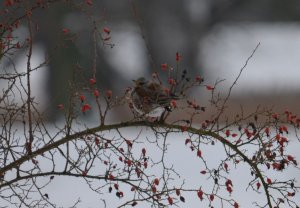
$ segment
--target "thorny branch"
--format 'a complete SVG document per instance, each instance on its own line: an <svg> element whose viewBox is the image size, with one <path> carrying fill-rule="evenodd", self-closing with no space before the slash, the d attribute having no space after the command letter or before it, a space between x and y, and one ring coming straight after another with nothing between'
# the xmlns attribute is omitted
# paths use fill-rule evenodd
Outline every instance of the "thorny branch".
<svg viewBox="0 0 300 208"><path fill-rule="evenodd" d="M148 204L154 207L163 207L171 205L182 206L188 199L184 198L185 193L193 193L200 201L212 207L217 199L223 207L240 207L238 200L232 197L235 181L230 174L231 170L245 163L252 174L244 179L248 181L247 191L258 193L263 190L265 201L263 205L256 202L256 206L269 208L285 206L299 208L299 202L295 196L300 191L299 182L294 178L283 179L270 178L269 173L275 170L279 177L282 172L292 169L299 171L298 163L295 157L287 152L291 142L289 137L292 131L300 142L298 135L300 117L289 110L279 114L267 108L257 108L255 112L245 116L243 110L232 120L220 118L225 115L225 109L232 91L260 44L257 45L248 58L224 98L215 95L221 81L217 81L214 87L204 84L202 76L190 77L186 70L181 71L180 66L181 55L176 53L176 68L173 72L168 66L164 66L169 76L166 84L160 77L158 73L154 73L152 79L158 82L165 92L177 93L184 102L178 103L172 99L172 111L164 112L160 119L149 118L146 113L141 115L134 111L130 95L131 89L126 89L124 94L118 97L109 90L103 93L97 86L97 76L98 40L105 46L113 47L108 26L100 30L104 16L97 20L89 9L93 2L88 0L80 3L73 1L52 1L38 1L33 5L28 1L6 1L9 6L17 4L24 14L11 18L0 32L1 36L0 43L1 49L0 63L6 61L11 65L13 73L6 69L1 69L0 80L4 83L0 100L0 202L17 207L56 207L57 202L51 198L51 193L46 193L47 187L58 177L82 179L91 191L99 195L105 207L110 207L104 195L114 193L120 201L118 207L122 207ZM69 102L67 108L60 103L55 110L62 114L65 124L47 124L45 113L39 111L38 102L32 94L32 75L50 62L46 60L36 67L32 67L33 41L36 32L33 28L34 19L33 12L41 8L46 9L50 4L62 2L85 13L91 23L93 50L91 78L86 78L81 66L77 63L69 85L70 89ZM203 170L199 173L206 176L211 185L195 184L190 188L176 169L176 165L168 163L168 154L175 134L185 138L183 143L191 152L195 152ZM203 155L202 150L221 143L224 155L217 165L211 167L210 160ZM199 106L198 101L187 96L191 90L208 90L212 97L213 102L207 107ZM16 28L21 20L25 22L29 32L29 36L24 44L16 44L18 38L11 36L12 28ZM116 107L133 112L131 117L111 123L106 122L108 113L113 112ZM155 65L149 45L146 39L142 21L135 2L129 0L133 13L141 29L153 68L157 69ZM25 72L16 67L14 63L14 54L19 49L27 52ZM82 119L91 111L98 115L100 122L91 127ZM127 135L127 129L137 131L134 140ZM216 109L215 115L207 115L207 108ZM71 207L76 207L82 200L73 201ZM155 148L155 155L151 155L151 146ZM93 98L89 100L85 95ZM224 191L230 194L224 195Z"/></svg>

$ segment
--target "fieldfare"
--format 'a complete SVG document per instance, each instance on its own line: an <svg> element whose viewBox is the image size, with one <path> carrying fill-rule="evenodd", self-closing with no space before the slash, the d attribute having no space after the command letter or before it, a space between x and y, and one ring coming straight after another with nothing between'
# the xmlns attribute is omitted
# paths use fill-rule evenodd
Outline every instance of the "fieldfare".
<svg viewBox="0 0 300 208"><path fill-rule="evenodd" d="M170 111L171 109L171 101L179 99L178 96L174 95L175 94L170 93L162 87L162 85L157 82L152 80L150 81L144 78L145 77L141 77L136 80L132 80L135 84L133 91L132 89L131 97L134 110L138 112L140 114L152 117L159 117L165 110Z"/></svg>

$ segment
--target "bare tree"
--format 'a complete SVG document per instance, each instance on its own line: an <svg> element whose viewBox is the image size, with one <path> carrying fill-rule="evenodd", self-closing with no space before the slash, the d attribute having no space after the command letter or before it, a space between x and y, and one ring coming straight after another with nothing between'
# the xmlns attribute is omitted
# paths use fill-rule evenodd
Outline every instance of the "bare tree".
<svg viewBox="0 0 300 208"><path fill-rule="evenodd" d="M156 84L170 100L160 116L153 118L149 116L148 112L140 113L132 96L134 89L124 87L124 93L117 96L110 90L99 89L97 84L103 80L96 79L99 42L104 47L113 47L112 32L109 27L101 25L105 18L95 19L89 8L93 6L92 0L78 1L65 1L45 0L29 1L5 0L5 8L1 12L2 17L0 46L1 50L1 75L0 117L1 122L0 153L0 207L57 207L59 202L51 199L51 194L46 191L48 186L59 177L75 177L79 180L84 180L91 192L99 194L104 206L109 206L106 195L115 194L116 198L120 199L118 207L135 206L163 207L172 205L181 207L188 199L185 194L194 192L194 197L199 198L199 202L213 208L217 203L224 207L240 207L239 199L234 198L231 194L235 189L235 178L228 174L233 170L245 165L252 174L244 176L247 183L246 191L264 194L264 202L254 202L257 207L286 207L299 208L299 202L295 197L299 188L299 183L295 178L281 179L281 175L291 168L299 171L297 159L288 152L290 141L289 135L293 132L295 139L292 145L298 145L300 140L298 136L300 117L287 110L281 113L274 112L270 109L258 107L255 112L245 115L242 108L237 115L228 115L226 109L232 90L258 48L259 44L252 52L225 96L218 93L218 88L222 80L218 81L211 85L205 82L201 76L192 76L181 66L182 56L177 52L174 58L174 65L162 64L160 73L155 73L147 78ZM77 34L64 27L60 32L61 40L50 54L36 66L32 65L33 47L36 35L39 31L34 12L53 6L57 2L63 2L71 8L76 9L84 14L91 25L93 54L90 60L92 66L88 77L79 63L74 63L71 78L66 81L68 85L68 102L62 103L57 100L51 100L49 108L55 106L57 112L61 115L63 122L51 123L47 122L46 112L41 112L38 107L40 101L32 95L32 76L50 63L54 55L63 48L76 43ZM189 187L173 165L167 161L170 139L175 135L181 135L184 139L183 145L190 149L201 162L202 170L190 170L199 172L199 178L204 175L208 180L208 185L196 184L197 188ZM211 158L206 158L202 150L217 144L221 145L225 155L216 165L210 166ZM131 112L129 117L112 122L108 120L110 113L119 109ZM211 95L205 106L199 105L199 100L189 97L191 90ZM26 26L29 34L23 41L13 33L21 25ZM91 114L97 115L98 121L92 125L84 118ZM16 66L16 56L26 58L26 65ZM135 129L136 137L130 139L125 129ZM151 145L156 148L158 159L154 159L155 155L148 154ZM82 201L74 199L71 207L78 207ZM276 177L270 175L276 170ZM184 115L179 119L174 115Z"/></svg>

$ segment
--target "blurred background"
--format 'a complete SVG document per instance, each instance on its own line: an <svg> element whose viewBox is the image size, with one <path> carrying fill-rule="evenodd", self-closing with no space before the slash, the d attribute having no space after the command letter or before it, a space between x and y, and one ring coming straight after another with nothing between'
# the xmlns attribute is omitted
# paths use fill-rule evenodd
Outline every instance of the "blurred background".
<svg viewBox="0 0 300 208"><path fill-rule="evenodd" d="M63 103L67 101L69 84L68 80L72 79L72 70L78 66L82 69L87 81L92 75L93 53L93 25L89 18L100 21L96 23L99 28L108 27L111 31L109 42L115 47L104 45L100 40L97 49L97 86L103 90L112 89L115 95L121 94L127 86L132 86L131 80L141 76L150 77L152 73L157 71L163 76L168 76L160 70L160 64L165 63L175 66L175 55L178 51L182 56L180 67L188 70L191 75L199 74L205 78L205 82L213 84L216 80L225 79L220 89L228 89L256 45L261 42L260 47L248 65L232 95L232 105L243 105L247 109L259 104L268 105L273 104L282 109L288 107L297 111L300 97L300 73L298 68L300 60L300 2L296 0L286 2L279 0L250 1L234 0L190 0L116 1L102 0L93 2L93 6L89 6L85 1L77 1L82 7L73 7L65 3L54 3L47 9L38 9L35 13L35 24L39 27L35 37L33 62L37 64L47 55L52 55L48 70L43 70L35 75L34 92L41 102L39 107L52 109L49 114L52 120L56 118L54 107L56 103ZM71 34L75 34L66 47L62 47L62 31L66 27ZM25 37L27 31L24 25L16 31L17 35ZM20 67L25 60L21 59L17 63Z"/></svg>
<svg viewBox="0 0 300 208"><path fill-rule="evenodd" d="M90 19L99 20L96 25L100 29L107 27L111 30L109 43L113 44L113 48L99 41L97 47L97 85L103 94L104 90L112 89L114 95L121 95L128 86L132 86L131 80L141 76L150 77L152 73L156 71L166 78L167 74L160 69L160 64L176 65L175 56L177 51L183 56L179 66L187 70L192 76L197 75L203 76L207 84L214 84L216 80L226 79L218 88L221 92L226 93L257 44L261 44L243 73L232 93L230 103L232 113L238 111L241 104L247 112L255 109L257 105L273 106L281 112L287 108L295 113L299 113L300 95L300 0L294 0L285 1L279 0L254 0L250 1L240 0L135 0L122 1L100 0L89 1L83 0L77 0L79 7L72 7L63 1L51 4L48 9L39 9L33 14L38 31L34 37L34 47L32 61L32 67L38 66L44 60L46 56L51 55L49 65L34 73L32 77L32 83L33 93L40 109L48 112L49 120L57 120L62 113L56 109L56 105L61 103L66 104L68 100L70 82L73 78L73 69L80 69L84 76L82 84L79 88L89 84L89 80L92 76L93 56L93 32L94 26ZM195 170L194 163L177 164L178 161L190 161L191 157L186 150L178 151L183 147L182 136L178 135L171 140L174 147L170 149L171 156L179 168L183 176L190 176L188 183L195 184L194 179L199 175L191 175L191 170ZM99 202L99 198L88 195L83 195L82 184L70 180L70 187L79 187L67 192L61 187L61 183L67 183L64 178L50 186L51 193L59 199L68 198L72 199L80 193L79 197L85 199L91 205L86 207L92 207ZM16 54L15 64L17 69L25 71L26 61L26 51ZM14 36L25 39L28 34L28 26L24 23L15 32ZM235 192L244 203L250 205L249 200L257 196L247 194L241 195L242 191ZM241 168L239 173L233 176L244 184L245 168ZM193 95L200 103L205 100L207 95L201 93ZM66 37L63 33L64 29L69 30L67 48L61 41ZM220 152L212 154L209 147L205 155L219 161L216 157ZM297 172L289 172L284 176L300 178ZM296 155L297 145L292 145L291 153ZM157 155L156 147L149 150ZM2 62L0 67L10 65ZM94 6L89 6L86 2L92 2ZM190 201L191 207L197 202ZM4 21L0 15L0 23ZM2 0L0 6L4 9ZM93 111L86 114L91 116ZM244 188L247 184L238 188ZM116 203L114 199L110 202Z"/></svg>
<svg viewBox="0 0 300 208"><path fill-rule="evenodd" d="M223 93L228 89L249 56L258 43L262 43L251 60L233 92L231 101L234 108L242 104L246 108L255 107L259 104L268 105L276 105L280 110L291 109L298 110L299 100L300 73L298 68L300 64L300 2L296 0L285 1L279 0L254 0L250 1L236 0L163 0L117 1L103 0L91 1L94 6L89 6L86 0L76 1L81 6L77 8L61 2L52 4L48 9L39 9L35 14L39 32L35 36L34 53L33 60L36 64L48 54L52 55L48 70L43 70L35 75L33 84L36 96L40 101L40 108L48 108L50 104L63 103L67 102L69 80L72 80L72 70L78 65L84 72L88 80L92 76L93 52L93 25L89 18L96 20L99 28L108 27L111 31L109 40L115 47L110 47L99 41L97 49L97 85L102 90L112 89L115 95L123 93L125 88L132 85L131 80L141 76L149 77L153 72L157 71L166 77L160 68L160 64L165 63L175 66L175 55L178 51L182 56L181 67L188 70L190 74L194 75L198 74L204 77L206 83L214 84L215 80L226 79L219 88ZM62 37L62 31L66 28L75 35L74 43L71 39L68 47L59 47ZM25 25L16 31L19 37L26 36L28 32ZM54 120L56 115L54 111L49 114ZM20 67L24 61L20 58L18 62ZM195 95L197 99L203 95Z"/></svg>

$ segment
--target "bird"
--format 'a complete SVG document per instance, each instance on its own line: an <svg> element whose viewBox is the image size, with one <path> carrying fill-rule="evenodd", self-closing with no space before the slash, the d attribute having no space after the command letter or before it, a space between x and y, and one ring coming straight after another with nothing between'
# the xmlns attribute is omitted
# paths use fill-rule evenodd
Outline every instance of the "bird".
<svg viewBox="0 0 300 208"><path fill-rule="evenodd" d="M170 104L172 100L177 100L180 98L179 97L172 93L168 93L163 87L161 84L155 81L151 80L150 81L143 77L141 77L136 80L131 80L133 81L135 85L132 91L131 96L132 103L134 110L140 114L145 115L151 117L159 117L163 112L167 111L171 111L171 106Z"/></svg>

